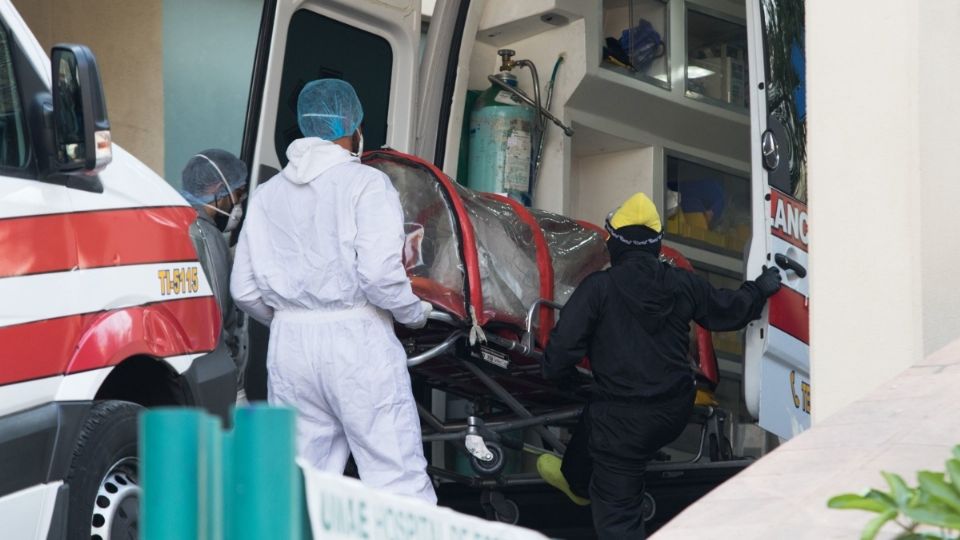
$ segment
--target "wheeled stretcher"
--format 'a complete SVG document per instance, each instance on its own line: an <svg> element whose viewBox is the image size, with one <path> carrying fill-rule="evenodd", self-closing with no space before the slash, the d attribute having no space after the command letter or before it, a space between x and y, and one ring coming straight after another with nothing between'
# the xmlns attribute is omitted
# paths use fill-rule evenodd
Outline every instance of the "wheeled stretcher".
<svg viewBox="0 0 960 540"><path fill-rule="evenodd" d="M436 389L472 402L474 414L457 422L446 422L418 400L425 442L446 441L467 453L475 476L460 474L448 467L430 466L433 477L480 486L502 485L518 479L502 474L505 462L503 447L529 451L563 453L564 445L555 428L573 425L586 401L591 380L589 359L579 366L580 380L563 388L543 379L539 360L558 311L584 277L609 265L604 231L595 225L527 207L496 194L477 193L458 185L432 164L399 152L383 150L366 153L363 162L386 173L398 190L405 217L406 238L403 261L416 294L436 307L430 323L420 331L400 331L412 377L420 388ZM717 384L717 371L710 334L697 326L690 357L698 365L702 380L709 386ZM503 433L529 427L538 433L541 444L524 443ZM680 266L692 269L678 252L664 248L664 256ZM496 514L501 517L511 509L499 508Z"/></svg>

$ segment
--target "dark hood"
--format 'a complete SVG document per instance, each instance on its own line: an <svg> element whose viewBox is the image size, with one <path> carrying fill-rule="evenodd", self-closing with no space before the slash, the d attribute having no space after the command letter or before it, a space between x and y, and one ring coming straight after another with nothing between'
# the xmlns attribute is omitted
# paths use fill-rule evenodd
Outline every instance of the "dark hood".
<svg viewBox="0 0 960 540"><path fill-rule="evenodd" d="M669 279L667 266L661 262L657 256L642 250L632 250L621 254L613 266L608 270L614 289L618 297L648 333L654 333L662 329L667 317L673 312L675 301L675 288Z"/></svg>

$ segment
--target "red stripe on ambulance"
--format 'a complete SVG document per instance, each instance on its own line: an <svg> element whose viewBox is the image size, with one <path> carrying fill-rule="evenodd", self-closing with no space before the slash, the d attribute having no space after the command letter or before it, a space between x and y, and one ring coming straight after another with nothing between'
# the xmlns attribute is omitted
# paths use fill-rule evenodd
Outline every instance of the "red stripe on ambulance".
<svg viewBox="0 0 960 540"><path fill-rule="evenodd" d="M0 257L0 278L13 276L80 269L174 261L195 260L197 255L193 245L185 231L196 218L196 211L189 207L156 207L20 217L0 220L0 243L3 247L3 253Z"/></svg>
<svg viewBox="0 0 960 540"><path fill-rule="evenodd" d="M212 351L216 346L220 330L218 304L213 296L200 297L167 301L105 312L64 317L0 328L0 343L5 344L0 363L0 385L111 366L133 356L144 355L159 358Z"/></svg>
<svg viewBox="0 0 960 540"><path fill-rule="evenodd" d="M783 331L805 344L809 344L809 310L806 296L784 285L781 289L768 300L769 306L769 321L770 325Z"/></svg>

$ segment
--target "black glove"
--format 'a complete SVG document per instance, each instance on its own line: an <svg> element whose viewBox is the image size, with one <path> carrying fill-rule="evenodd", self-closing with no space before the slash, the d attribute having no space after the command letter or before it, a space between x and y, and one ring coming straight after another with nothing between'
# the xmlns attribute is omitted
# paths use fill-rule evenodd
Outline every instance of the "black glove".
<svg viewBox="0 0 960 540"><path fill-rule="evenodd" d="M782 279L779 270L775 267L764 267L760 276L754 281L764 298L768 298L774 294L780 289Z"/></svg>

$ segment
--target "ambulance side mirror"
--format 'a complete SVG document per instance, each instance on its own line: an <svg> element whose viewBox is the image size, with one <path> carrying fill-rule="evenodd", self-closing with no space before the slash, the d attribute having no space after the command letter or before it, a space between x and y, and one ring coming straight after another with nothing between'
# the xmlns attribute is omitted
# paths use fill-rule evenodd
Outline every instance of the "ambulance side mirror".
<svg viewBox="0 0 960 540"><path fill-rule="evenodd" d="M112 142L102 86L95 58L89 47L71 44L59 44L53 47L51 56L52 68L54 151L57 169L62 172L78 172L90 175L100 172L112 160Z"/></svg>

